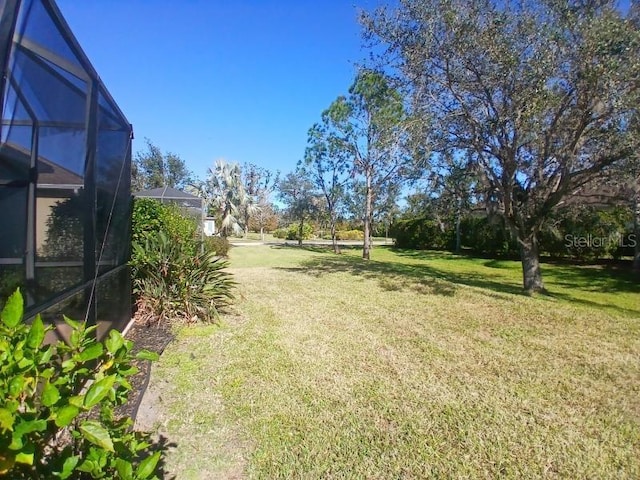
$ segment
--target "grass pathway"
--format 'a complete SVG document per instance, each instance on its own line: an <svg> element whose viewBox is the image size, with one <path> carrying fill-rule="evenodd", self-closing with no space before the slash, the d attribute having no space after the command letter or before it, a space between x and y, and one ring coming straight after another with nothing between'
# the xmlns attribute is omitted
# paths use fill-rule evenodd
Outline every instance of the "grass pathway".
<svg viewBox="0 0 640 480"><path fill-rule="evenodd" d="M321 251L266 247L234 248L231 266L238 282L239 302L235 312L224 317L222 325L186 328L154 367L151 386L159 408L156 429L178 445L167 458L167 468L181 479L200 478L639 478L640 472L640 287L629 279L596 269L561 266L544 266L550 296L530 298L519 293L520 274L516 263L459 258L447 254L374 251L374 261L365 264L354 253L335 256Z"/></svg>

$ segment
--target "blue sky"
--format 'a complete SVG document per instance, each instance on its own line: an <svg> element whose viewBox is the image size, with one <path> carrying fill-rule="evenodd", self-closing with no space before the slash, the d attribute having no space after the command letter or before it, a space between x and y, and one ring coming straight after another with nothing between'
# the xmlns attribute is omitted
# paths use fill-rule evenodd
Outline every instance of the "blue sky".
<svg viewBox="0 0 640 480"><path fill-rule="evenodd" d="M135 129L134 152L144 147L144 138L148 137L164 151L171 151L181 156L196 175L202 177L217 158L241 163L250 162L275 170L290 171L304 154L307 130L337 96L346 92L354 77L356 64L366 58L357 21L357 8L347 0L242 0L236 1L208 0L58 0L58 6L110 92ZM381 3L376 0L362 0L359 6L369 10Z"/></svg>
<svg viewBox="0 0 640 480"><path fill-rule="evenodd" d="M386 0L57 0L59 8L112 95L135 129L134 152L144 147L144 137L149 138L163 150L179 154L195 174L202 178L218 157L241 163L250 162L285 173L292 170L304 153L307 131L337 96L346 93L354 77L356 65L366 59L367 51L362 48L361 30L357 20L358 9L372 10ZM621 0L622 9L628 9L628 0Z"/></svg>

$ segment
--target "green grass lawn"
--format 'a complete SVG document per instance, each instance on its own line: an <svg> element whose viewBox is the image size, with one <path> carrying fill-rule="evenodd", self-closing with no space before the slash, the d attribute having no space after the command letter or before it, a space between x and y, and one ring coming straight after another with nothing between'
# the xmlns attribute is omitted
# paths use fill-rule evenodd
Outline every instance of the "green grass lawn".
<svg viewBox="0 0 640 480"><path fill-rule="evenodd" d="M603 268L542 265L549 294L529 298L521 293L521 274L518 262L466 258L439 252L396 252L383 248L374 249L372 262L362 261L356 248L335 256L323 250L261 246L232 249L231 267L238 283L238 306L217 325L185 328L154 367L152 385L162 391L157 429L177 445L167 458L167 467L180 478L590 478L640 478L640 286L629 274Z"/></svg>

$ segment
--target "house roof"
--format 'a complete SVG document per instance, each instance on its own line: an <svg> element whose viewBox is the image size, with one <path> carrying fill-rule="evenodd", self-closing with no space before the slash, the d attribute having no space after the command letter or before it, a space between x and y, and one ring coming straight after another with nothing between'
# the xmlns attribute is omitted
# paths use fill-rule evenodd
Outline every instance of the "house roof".
<svg viewBox="0 0 640 480"><path fill-rule="evenodd" d="M40 157L38 160L38 185L63 185L73 187L82 187L84 183L83 177L55 163Z"/></svg>
<svg viewBox="0 0 640 480"><path fill-rule="evenodd" d="M196 196L180 190L170 187L161 187L159 188L149 189L134 193L134 197L144 197L160 199L179 200L202 200Z"/></svg>
<svg viewBox="0 0 640 480"><path fill-rule="evenodd" d="M82 174L78 174L59 164L40 155L37 160L37 187L78 188L84 186L84 179ZM17 144L4 143L1 148L3 156L3 163L2 167L5 178L29 181L29 167L31 160L31 153L25 148Z"/></svg>

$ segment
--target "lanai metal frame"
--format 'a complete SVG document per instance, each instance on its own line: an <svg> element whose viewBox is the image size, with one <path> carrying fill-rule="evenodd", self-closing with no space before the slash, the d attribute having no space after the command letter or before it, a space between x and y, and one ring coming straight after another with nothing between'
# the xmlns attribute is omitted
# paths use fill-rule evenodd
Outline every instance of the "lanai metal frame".
<svg viewBox="0 0 640 480"><path fill-rule="evenodd" d="M41 313L52 318L61 311L100 325L99 333L104 334L109 328L122 326L130 317L130 283L127 265L130 248L130 183L132 127L109 93L77 41L53 0L0 0L0 66L3 72L0 82L0 212L9 228L0 229L0 294L4 296L16 285L21 288L27 301L27 316Z"/></svg>

